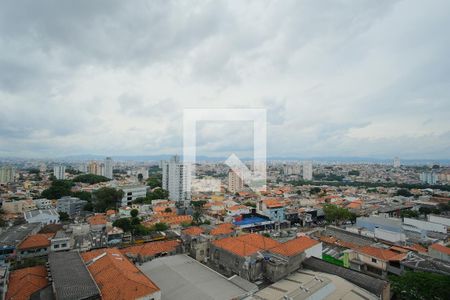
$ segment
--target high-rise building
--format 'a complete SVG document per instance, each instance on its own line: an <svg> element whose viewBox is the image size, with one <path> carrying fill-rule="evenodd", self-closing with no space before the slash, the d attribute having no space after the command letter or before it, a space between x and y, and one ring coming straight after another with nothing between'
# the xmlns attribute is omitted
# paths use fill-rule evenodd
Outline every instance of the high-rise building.
<svg viewBox="0 0 450 300"><path fill-rule="evenodd" d="M420 180L424 183L433 185L437 183L438 177L438 176L436 173L432 172L422 172L420 175Z"/></svg>
<svg viewBox="0 0 450 300"><path fill-rule="evenodd" d="M97 175L99 173L99 169L100 169L98 164L95 162L90 162L87 167L87 171L88 173Z"/></svg>
<svg viewBox="0 0 450 300"><path fill-rule="evenodd" d="M2 166L4 167L0 167L0 183L4 184L7 183L14 182L15 180L15 168L10 166Z"/></svg>
<svg viewBox="0 0 450 300"><path fill-rule="evenodd" d="M64 180L65 178L65 173L66 167L63 165L55 165L53 169L53 175L54 175L56 179L60 180Z"/></svg>
<svg viewBox="0 0 450 300"><path fill-rule="evenodd" d="M309 181L313 179L313 169L312 162L310 161L305 161L303 164L303 179Z"/></svg>
<svg viewBox="0 0 450 300"><path fill-rule="evenodd" d="M399 168L401 166L401 162L399 157L395 157L393 161L393 167L395 168Z"/></svg>
<svg viewBox="0 0 450 300"><path fill-rule="evenodd" d="M104 164L105 166L105 174L104 176L110 179L113 179L113 161L111 157L107 157Z"/></svg>
<svg viewBox="0 0 450 300"><path fill-rule="evenodd" d="M168 161L162 161L162 171L163 175L162 182L162 188L168 190L169 194L169 199L177 202L184 207L188 207L191 197L190 189L191 181L191 169L189 164L185 164L180 161L178 156L174 156Z"/></svg>
<svg viewBox="0 0 450 300"><path fill-rule="evenodd" d="M241 178L242 174L241 176L232 170L229 170L228 177L228 189L231 193L235 193L243 190L244 188L243 178Z"/></svg>

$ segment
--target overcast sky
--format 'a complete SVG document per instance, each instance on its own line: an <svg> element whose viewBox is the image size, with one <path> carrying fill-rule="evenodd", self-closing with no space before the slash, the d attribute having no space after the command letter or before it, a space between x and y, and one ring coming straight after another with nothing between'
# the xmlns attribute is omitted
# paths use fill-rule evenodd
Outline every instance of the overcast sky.
<svg viewBox="0 0 450 300"><path fill-rule="evenodd" d="M183 108L266 108L268 113L268 155L273 156L354 156L450 159L450 1L375 1L371 0L249 1L45 1L14 1L2 1L0 9L0 156L48 157L81 154L124 155L147 155L181 153ZM252 151L252 127L250 123L215 123L199 125L199 155L222 155L230 152L245 155Z"/></svg>

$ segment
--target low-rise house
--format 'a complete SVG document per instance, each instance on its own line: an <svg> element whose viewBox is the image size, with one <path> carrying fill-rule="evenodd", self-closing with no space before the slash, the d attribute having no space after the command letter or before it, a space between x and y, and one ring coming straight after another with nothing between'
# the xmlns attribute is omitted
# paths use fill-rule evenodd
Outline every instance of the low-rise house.
<svg viewBox="0 0 450 300"><path fill-rule="evenodd" d="M53 208L52 201L48 199L44 198L40 199L34 199L33 201L38 209L48 209Z"/></svg>
<svg viewBox="0 0 450 300"><path fill-rule="evenodd" d="M70 251L66 252L50 253L48 261L52 278L52 289L56 299L85 299L94 300L101 299L101 296L99 288L92 277L78 251ZM68 272L68 266L70 266L70 272Z"/></svg>
<svg viewBox="0 0 450 300"><path fill-rule="evenodd" d="M280 245L280 243L276 241L258 234L253 233L235 237L230 237L212 241L210 248L210 265L220 272L230 276L236 274L250 281L255 281L262 278L264 273L264 265L265 259L262 253Z"/></svg>
<svg viewBox="0 0 450 300"><path fill-rule="evenodd" d="M202 262L206 261L208 253L209 246L208 237L205 233L205 230L202 228L197 226L193 226L185 229L181 232L181 238L183 242L183 246L185 247L185 252L189 253L190 256L197 260Z"/></svg>
<svg viewBox="0 0 450 300"><path fill-rule="evenodd" d="M111 245L121 243L123 240L124 232L121 228L117 227L107 227L107 231L106 232L108 245Z"/></svg>
<svg viewBox="0 0 450 300"><path fill-rule="evenodd" d="M59 223L59 213L54 209L46 209L44 210L31 210L33 211L24 212L24 217L27 223L40 223L48 225L49 224L55 224Z"/></svg>
<svg viewBox="0 0 450 300"><path fill-rule="evenodd" d="M435 258L448 262L450 262L450 247L437 243L430 245L428 249L428 255L434 258Z"/></svg>
<svg viewBox="0 0 450 300"><path fill-rule="evenodd" d="M48 279L48 275L45 266L33 266L35 267L30 267L16 270L11 272L9 278L5 299L8 300L23 300L30 299L33 294L44 288L49 284Z"/></svg>
<svg viewBox="0 0 450 300"><path fill-rule="evenodd" d="M244 205L233 205L235 206L228 207L226 210L228 216L233 216L231 217L238 216L244 214L249 214L251 211L252 210L248 207Z"/></svg>
<svg viewBox="0 0 450 300"><path fill-rule="evenodd" d="M143 262L148 261L156 257L172 255L179 253L181 249L181 245L180 241L174 240L167 241L159 241L146 243L142 245L134 246L129 247L121 249L122 253L136 261Z"/></svg>
<svg viewBox="0 0 450 300"><path fill-rule="evenodd" d="M230 223L223 223L216 226L216 227L210 230L209 234L212 238L213 239L222 239L222 238L234 236L236 233L235 228L234 230L234 225Z"/></svg>
<svg viewBox="0 0 450 300"><path fill-rule="evenodd" d="M116 248L110 248L108 249L100 249L83 253L81 255L89 271L100 289L103 300L117 300L140 299L148 299L161 300L161 292L157 285L147 277Z"/></svg>
<svg viewBox="0 0 450 300"><path fill-rule="evenodd" d="M23 241L29 236L38 233L42 227L42 223L32 223L30 224L26 224L13 226L6 229L0 233L0 260L5 260L9 258L14 256L17 251L16 250L19 244Z"/></svg>
<svg viewBox="0 0 450 300"><path fill-rule="evenodd" d="M66 251L71 249L71 237L64 232L65 231L59 230L51 239L51 246L50 250L55 252L62 251Z"/></svg>
<svg viewBox="0 0 450 300"><path fill-rule="evenodd" d="M275 198L271 198L263 200L259 202L257 207L259 212L264 215L268 216L272 221L277 221L281 222L285 220L285 203L282 201Z"/></svg>
<svg viewBox="0 0 450 300"><path fill-rule="evenodd" d="M19 244L17 251L18 258L20 259L33 257L44 256L48 254L50 249L51 243L51 239L54 235L52 232L47 234L37 234L27 237L24 241Z"/></svg>
<svg viewBox="0 0 450 300"><path fill-rule="evenodd" d="M389 273L400 275L403 271L400 262L407 257L407 251L396 252L390 249L379 248L370 246L365 246L354 249L348 256L350 268L360 271L382 278L386 278Z"/></svg>
<svg viewBox="0 0 450 300"><path fill-rule="evenodd" d="M102 231L106 228L107 222L108 224L107 218L105 214L94 214L96 215L87 218L87 221L90 226L90 229L93 231Z"/></svg>
<svg viewBox="0 0 450 300"><path fill-rule="evenodd" d="M37 208L36 204L31 199L27 199L28 200L26 200L4 201L2 204L2 208L5 213L18 214L33 210L36 210Z"/></svg>
<svg viewBox="0 0 450 300"><path fill-rule="evenodd" d="M58 212L62 212L66 213L70 216L79 215L84 208L84 207L87 203L87 201L79 199L80 198L74 197L66 196L59 199L58 199L56 207Z"/></svg>

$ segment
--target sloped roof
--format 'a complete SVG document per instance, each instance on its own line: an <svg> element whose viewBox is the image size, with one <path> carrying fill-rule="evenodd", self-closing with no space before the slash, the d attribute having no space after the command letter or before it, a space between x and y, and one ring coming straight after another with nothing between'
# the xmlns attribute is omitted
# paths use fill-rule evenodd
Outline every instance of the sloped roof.
<svg viewBox="0 0 450 300"><path fill-rule="evenodd" d="M123 299L123 300L140 298L157 292L160 289L151 280L142 273L116 248L111 248L107 249L100 249L83 253L82 258L88 265L88 269L99 287L102 295L102 299L107 300ZM89 264L94 258L98 259ZM102 253L106 253L105 255L101 257Z"/></svg>
<svg viewBox="0 0 450 300"><path fill-rule="evenodd" d="M246 234L238 237L231 237L217 240L212 242L215 246L223 249L240 256L249 256L258 252L258 251L269 250L281 244L274 240L255 233L250 234Z"/></svg>
<svg viewBox="0 0 450 300"><path fill-rule="evenodd" d="M433 244L429 247L437 251L445 254L450 255L450 248L437 243Z"/></svg>
<svg viewBox="0 0 450 300"><path fill-rule="evenodd" d="M386 249L378 248L370 246L365 246L360 248L356 249L357 252L373 257L386 261L398 261L402 260L406 257L406 253L399 253Z"/></svg>
<svg viewBox="0 0 450 300"><path fill-rule="evenodd" d="M175 251L180 244L180 242L176 240L171 240L169 241L159 241L146 243L142 245L137 246L133 246L121 249L121 252L124 254L138 255L145 256L154 256L161 253Z"/></svg>
<svg viewBox="0 0 450 300"><path fill-rule="evenodd" d="M218 235L222 235L229 234L233 232L234 232L234 225L230 223L223 223L219 225L218 225L210 231L210 234L214 236Z"/></svg>
<svg viewBox="0 0 450 300"><path fill-rule="evenodd" d="M47 269L43 266L35 266L33 267L25 268L14 271L10 273L8 288L5 299L10 300L28 300L32 294L43 288L48 285L47 274Z"/></svg>
<svg viewBox="0 0 450 300"><path fill-rule="evenodd" d="M294 239L281 244L278 246L274 248L270 249L270 252L283 255L286 256L294 256L305 251L305 250L310 248L318 244L319 244L319 242L310 238L305 236L301 236Z"/></svg>
<svg viewBox="0 0 450 300"><path fill-rule="evenodd" d="M183 230L182 233L187 235L196 236L201 234L205 231L200 227L196 226L193 226Z"/></svg>
<svg viewBox="0 0 450 300"><path fill-rule="evenodd" d="M23 242L19 244L18 249L22 250L36 248L40 248L49 247L51 243L50 239L56 234L52 233L44 233L42 234L38 234L32 235L26 238Z"/></svg>

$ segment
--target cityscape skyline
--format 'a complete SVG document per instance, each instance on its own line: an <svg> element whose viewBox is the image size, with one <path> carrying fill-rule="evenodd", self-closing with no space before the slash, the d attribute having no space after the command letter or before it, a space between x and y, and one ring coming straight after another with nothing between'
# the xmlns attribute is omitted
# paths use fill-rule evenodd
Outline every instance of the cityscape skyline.
<svg viewBox="0 0 450 300"><path fill-rule="evenodd" d="M450 146L449 65L444 58L450 45L442 29L448 27L449 2L437 0L433 6L421 1L364 1L356 5L344 2L335 5L290 1L275 4L271 2L198 2L195 7L169 2L139 2L131 6L118 2L78 4L76 11L62 3L50 1L51 5L39 5L30 1L30 9L25 11L14 2L6 3L1 12L0 49L3 55L0 72L0 156L43 157L97 153L107 155L126 155L182 153L182 114L184 108L266 108L268 119L268 153L272 156L339 156L447 159ZM231 148L240 157L251 155L250 135L245 124L232 125L215 122L199 126L199 152L208 156L226 155ZM88 31L77 24L86 24Z"/></svg>

